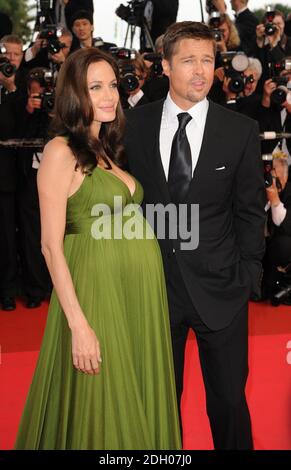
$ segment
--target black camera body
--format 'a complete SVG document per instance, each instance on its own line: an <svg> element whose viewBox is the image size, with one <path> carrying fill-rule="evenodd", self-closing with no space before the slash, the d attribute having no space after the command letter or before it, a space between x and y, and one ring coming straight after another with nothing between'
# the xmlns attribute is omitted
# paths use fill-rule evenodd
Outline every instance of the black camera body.
<svg viewBox="0 0 291 470"><path fill-rule="evenodd" d="M230 78L228 86L229 90L233 93L238 94L243 92L246 84L249 79L245 77L243 72L248 68L248 58L243 52L229 51L227 52L221 53L222 64L224 68L224 72L226 77Z"/></svg>
<svg viewBox="0 0 291 470"><path fill-rule="evenodd" d="M151 70L151 77L160 77L163 75L162 56L161 54L157 53L148 53L144 55L144 60L148 61L152 63Z"/></svg>
<svg viewBox="0 0 291 470"><path fill-rule="evenodd" d="M264 169L264 175L265 187L268 188L272 186L273 182L273 178L274 178L272 174L273 166L273 162L274 158L272 154L264 154L263 153L262 158ZM275 180L276 186L279 192L282 190L282 186L279 178L276 177Z"/></svg>
<svg viewBox="0 0 291 470"><path fill-rule="evenodd" d="M266 20L265 27L265 33L267 36L271 36L274 35L277 30L277 28L273 23L273 21L275 17L275 11L272 6L268 6L266 12L265 16Z"/></svg>
<svg viewBox="0 0 291 470"><path fill-rule="evenodd" d="M123 91L127 94L135 90L139 87L139 81L137 76L135 72L135 67L131 64L127 62L136 59L136 52L134 49L130 49L122 47L121 48L117 47L112 47L108 50L116 59L119 67L120 79L120 85Z"/></svg>
<svg viewBox="0 0 291 470"><path fill-rule="evenodd" d="M47 25L42 29L41 30L39 36L40 39L44 39L47 40L47 49L48 53L53 54L54 54L58 53L61 49L65 47L65 44L61 43L58 38L60 37L62 33L60 29L56 28L56 26L54 25Z"/></svg>
<svg viewBox="0 0 291 470"><path fill-rule="evenodd" d="M264 169L264 175L265 187L268 188L272 186L273 180L273 176L271 172L272 172L273 168L273 155L271 154L264 154L263 153L262 158Z"/></svg>
<svg viewBox="0 0 291 470"><path fill-rule="evenodd" d="M216 42L218 42L222 40L223 38L223 34L221 30L219 28L221 25L221 16L219 12L215 10L211 12L209 20L209 26L211 30L213 36Z"/></svg>
<svg viewBox="0 0 291 470"><path fill-rule="evenodd" d="M280 75L282 71L291 72L291 60L287 58L280 62L272 64L271 69L272 76L271 77L272 81L276 84L276 89L272 92L271 97L271 102L275 105L281 106L286 100L287 96L290 91L289 86L289 80L288 76Z"/></svg>
<svg viewBox="0 0 291 470"><path fill-rule="evenodd" d="M54 77L52 71L44 71L43 75L40 78L38 75L37 79L44 88L44 92L39 95L35 97L41 100L41 110L47 112L45 113L49 113L53 111L55 100Z"/></svg>
<svg viewBox="0 0 291 470"><path fill-rule="evenodd" d="M16 71L16 67L10 63L10 61L5 57L0 57L0 72L7 78L8 78L14 75Z"/></svg>
<svg viewBox="0 0 291 470"><path fill-rule="evenodd" d="M145 6L147 2L147 0L132 0L128 2L130 4L127 6L122 5L121 3L115 12L117 16L127 22L131 25L140 26L143 24Z"/></svg>
<svg viewBox="0 0 291 470"><path fill-rule="evenodd" d="M209 15L210 14L214 12L218 12L217 8L214 6L212 0L206 0L206 11Z"/></svg>

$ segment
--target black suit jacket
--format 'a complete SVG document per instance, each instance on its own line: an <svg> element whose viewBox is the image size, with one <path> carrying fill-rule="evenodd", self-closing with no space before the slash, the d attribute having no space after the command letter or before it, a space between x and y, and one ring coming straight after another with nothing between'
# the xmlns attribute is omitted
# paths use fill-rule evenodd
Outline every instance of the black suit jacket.
<svg viewBox="0 0 291 470"><path fill-rule="evenodd" d="M262 106L260 106L260 112L258 115L258 120L261 132L269 131L273 131L277 133L285 132L290 133L291 131L291 114L287 113L286 119L283 128L281 120L281 112L280 108L273 106L269 108L265 108ZM262 149L262 153L272 153L275 148L279 142L279 140L267 140L261 142ZM291 140L287 138L286 143L291 156Z"/></svg>
<svg viewBox="0 0 291 470"><path fill-rule="evenodd" d="M205 324L215 330L227 326L247 301L251 290L257 286L261 268L261 260L264 253L265 193L263 177L263 170L260 154L257 123L246 117L225 109L210 101L202 146L187 198L187 204L199 204L199 247L192 251L181 251L179 240L159 240L163 258L166 277L169 273L169 263L171 256L176 256L184 281L193 303ZM125 142L130 171L137 177L144 187L144 203L149 204L160 204L166 205L171 202L159 150L159 135L163 105L163 100L142 107L127 111L127 128ZM221 172L215 169L220 167L226 167Z"/></svg>
<svg viewBox="0 0 291 470"><path fill-rule="evenodd" d="M169 26L176 21L179 5L179 0L153 0L154 9L153 12L151 32L151 36L154 42L160 35L164 34L168 26Z"/></svg>
<svg viewBox="0 0 291 470"><path fill-rule="evenodd" d="M280 226L276 226L271 220L269 225L270 239L274 239L275 237L279 237L283 235L286 236L286 235L290 237L290 247L291 245L291 183L288 181L283 191L279 194L280 199L287 211L284 219ZM270 215L269 213L269 218L271 218Z"/></svg>
<svg viewBox="0 0 291 470"><path fill-rule="evenodd" d="M259 23L258 19L255 14L248 9L239 14L236 19L235 24L238 30L241 42L240 48L249 56L252 55L254 50L256 46L256 27Z"/></svg>

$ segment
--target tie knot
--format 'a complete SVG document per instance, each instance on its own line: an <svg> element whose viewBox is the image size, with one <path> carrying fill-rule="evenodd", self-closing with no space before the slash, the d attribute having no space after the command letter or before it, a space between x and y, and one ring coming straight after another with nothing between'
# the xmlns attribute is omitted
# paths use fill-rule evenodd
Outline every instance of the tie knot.
<svg viewBox="0 0 291 470"><path fill-rule="evenodd" d="M181 113L177 115L179 122L179 129L184 130L186 126L192 118L192 116L188 113L184 112L186 113Z"/></svg>

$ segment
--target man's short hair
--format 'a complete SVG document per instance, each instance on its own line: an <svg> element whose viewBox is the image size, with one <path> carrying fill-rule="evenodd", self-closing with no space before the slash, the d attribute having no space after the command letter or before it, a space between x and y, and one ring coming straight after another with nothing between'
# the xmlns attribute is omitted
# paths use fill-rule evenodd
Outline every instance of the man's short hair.
<svg viewBox="0 0 291 470"><path fill-rule="evenodd" d="M259 59L251 57L249 58L248 59L249 63L248 68L249 68L257 73L258 78L259 80L262 75L262 65Z"/></svg>
<svg viewBox="0 0 291 470"><path fill-rule="evenodd" d="M10 34L12 35L7 35L3 36L0 40L0 43L4 44L8 43L13 44L17 44L23 47L23 43L22 39L18 36L14 34Z"/></svg>
<svg viewBox="0 0 291 470"><path fill-rule="evenodd" d="M72 39L73 38L73 34L72 33L69 29L65 28L62 28L61 32L61 36L71 37L70 38Z"/></svg>
<svg viewBox="0 0 291 470"><path fill-rule="evenodd" d="M213 46L214 56L216 52L216 43L214 39L211 31L209 27L203 23L191 21L184 21L175 23L168 27L164 35L163 40L163 55L166 60L170 62L181 40L185 39L206 40L212 42Z"/></svg>
<svg viewBox="0 0 291 470"><path fill-rule="evenodd" d="M79 10L73 14L70 19L70 28L72 28L75 21L81 19L85 19L89 21L92 26L93 24L93 15L92 11L88 10Z"/></svg>

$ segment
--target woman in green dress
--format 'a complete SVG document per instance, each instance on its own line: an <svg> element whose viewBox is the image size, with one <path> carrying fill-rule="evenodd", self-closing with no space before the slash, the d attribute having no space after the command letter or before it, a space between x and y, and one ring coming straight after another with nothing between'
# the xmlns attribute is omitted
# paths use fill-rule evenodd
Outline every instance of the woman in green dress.
<svg viewBox="0 0 291 470"><path fill-rule="evenodd" d="M55 137L46 145L38 175L42 231L42 248L54 285L44 337L36 369L17 436L15 449L88 449L92 450L181 449L179 422L176 401L166 290L160 250L149 226L136 207L142 201L143 191L139 182L123 170L123 150L121 143L124 117L119 103L118 84L118 68L113 58L94 48L86 48L73 53L63 65L58 78L54 119Z"/></svg>

